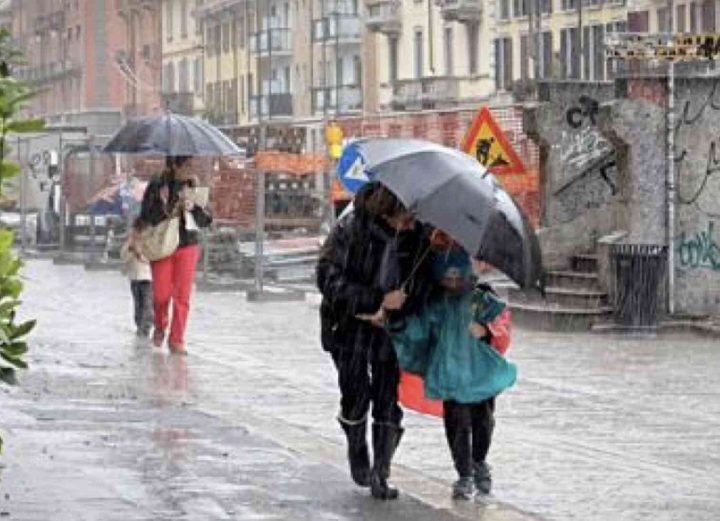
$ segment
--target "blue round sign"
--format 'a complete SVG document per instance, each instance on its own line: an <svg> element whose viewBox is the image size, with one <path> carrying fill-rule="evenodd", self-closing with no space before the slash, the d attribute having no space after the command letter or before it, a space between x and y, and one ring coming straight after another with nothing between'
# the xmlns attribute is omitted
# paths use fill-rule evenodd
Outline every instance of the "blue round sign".
<svg viewBox="0 0 720 521"><path fill-rule="evenodd" d="M352 143L346 146L338 162L337 171L338 177L345 189L354 194L358 192L362 186L369 182L372 178L372 174L365 169L366 164L356 144Z"/></svg>

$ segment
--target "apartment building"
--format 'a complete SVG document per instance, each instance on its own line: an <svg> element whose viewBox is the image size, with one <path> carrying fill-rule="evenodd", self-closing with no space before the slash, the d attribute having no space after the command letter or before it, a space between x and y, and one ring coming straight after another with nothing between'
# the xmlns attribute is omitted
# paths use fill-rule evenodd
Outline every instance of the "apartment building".
<svg viewBox="0 0 720 521"><path fill-rule="evenodd" d="M385 0L366 0L365 27L375 35L375 84L367 87L378 91L371 111L434 109L460 106L475 103L490 96L493 90L490 20L484 0L447 0L440 2Z"/></svg>
<svg viewBox="0 0 720 521"><path fill-rule="evenodd" d="M671 2L658 0L629 0L628 7L628 30L632 32L643 32L654 33L667 32L690 33L714 33L717 29L720 16L720 3L716 0L675 0Z"/></svg>
<svg viewBox="0 0 720 521"><path fill-rule="evenodd" d="M198 116L204 115L204 104L203 100L204 88L202 31L192 11L202 6L202 0L162 0L162 25L161 34L162 56L162 94L165 107L175 113Z"/></svg>

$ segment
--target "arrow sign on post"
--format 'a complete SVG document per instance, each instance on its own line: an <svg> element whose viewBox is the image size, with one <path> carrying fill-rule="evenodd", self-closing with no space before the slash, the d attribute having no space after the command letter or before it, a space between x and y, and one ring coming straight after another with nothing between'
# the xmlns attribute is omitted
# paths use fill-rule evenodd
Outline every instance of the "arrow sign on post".
<svg viewBox="0 0 720 521"><path fill-rule="evenodd" d="M365 171L365 162L355 145L351 143L344 150L338 162L337 173L339 179L343 186L350 192L354 194L364 185L370 181L372 177L372 173Z"/></svg>

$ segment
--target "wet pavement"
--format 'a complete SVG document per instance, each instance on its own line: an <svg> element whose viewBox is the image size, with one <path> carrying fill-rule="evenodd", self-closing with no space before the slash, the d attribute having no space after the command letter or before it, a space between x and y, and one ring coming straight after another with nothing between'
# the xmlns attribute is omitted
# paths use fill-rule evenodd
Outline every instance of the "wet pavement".
<svg viewBox="0 0 720 521"><path fill-rule="evenodd" d="M334 420L338 400L332 365L318 345L317 303L247 303L241 293L196 293L190 327L188 357L172 357L135 341L130 323L131 305L127 282L118 274L32 261L25 270L28 287L24 312L41 320L28 359L32 366L17 389L0 388L0 424L7 448L0 460L0 516L24 520L306 519L335 520L441 520L461 517L494 521L546 520L683 521L717 520L720 510L720 342L683 335L650 338L517 332L510 354L521 370L518 385L499 399L495 440L490 457L495 479L494 497L484 505L452 505L448 488L454 477L440 420L406 413L407 432L398 454L395 480L405 492L398 503L378 503L350 484L345 467L341 434Z"/></svg>

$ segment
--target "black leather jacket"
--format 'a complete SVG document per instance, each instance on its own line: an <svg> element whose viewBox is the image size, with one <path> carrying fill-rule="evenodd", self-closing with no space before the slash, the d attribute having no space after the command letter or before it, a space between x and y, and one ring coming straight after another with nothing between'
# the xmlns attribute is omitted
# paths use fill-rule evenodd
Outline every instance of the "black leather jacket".
<svg viewBox="0 0 720 521"><path fill-rule="evenodd" d="M392 229L381 219L370 216L364 209L362 196L355 199L355 211L337 223L322 248L316 272L318 287L323 297L320 310L322 343L324 349L331 352L344 349L363 349L384 348L393 351L389 337L384 330L355 317L359 314L373 314L380 308L384 294L403 285L408 297L402 310L393 314L393 318L416 311L427 299L431 286L427 251L429 246L424 229L418 224L414 230L399 233Z"/></svg>

